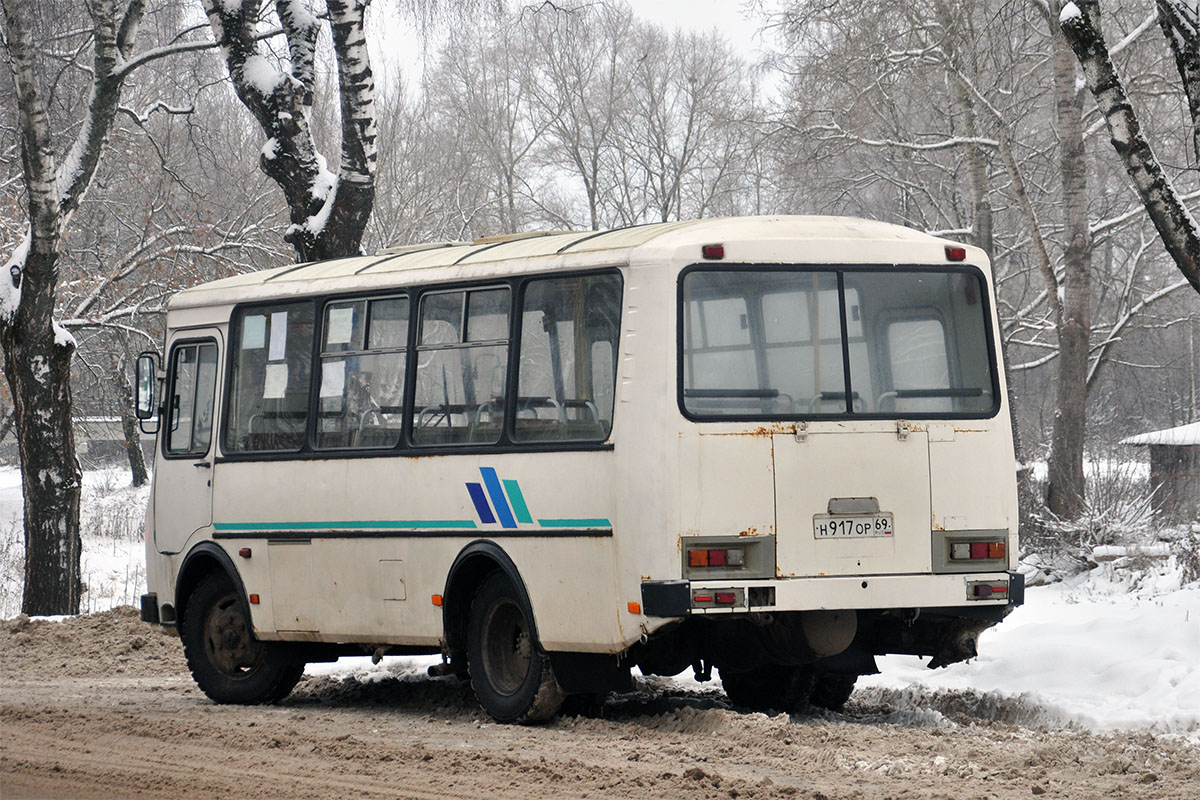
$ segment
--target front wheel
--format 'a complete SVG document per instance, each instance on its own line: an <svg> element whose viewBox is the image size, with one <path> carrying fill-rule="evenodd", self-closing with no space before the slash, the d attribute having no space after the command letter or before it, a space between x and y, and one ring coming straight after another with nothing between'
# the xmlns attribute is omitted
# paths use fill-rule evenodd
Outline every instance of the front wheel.
<svg viewBox="0 0 1200 800"><path fill-rule="evenodd" d="M471 606L468 627L468 661L472 687L481 706L496 720L503 723L527 723L548 720L558 711L565 697L554 676L549 659L540 649L536 638L531 607L526 597L504 574L497 572L485 580L477 593Z"/></svg>
<svg viewBox="0 0 1200 800"><path fill-rule="evenodd" d="M213 574L204 579L188 598L182 628L185 656L193 678L205 694L217 703L258 704L279 701L292 690L303 674L304 664L275 664L269 659L268 646L254 638L244 604L230 580L224 574Z"/></svg>

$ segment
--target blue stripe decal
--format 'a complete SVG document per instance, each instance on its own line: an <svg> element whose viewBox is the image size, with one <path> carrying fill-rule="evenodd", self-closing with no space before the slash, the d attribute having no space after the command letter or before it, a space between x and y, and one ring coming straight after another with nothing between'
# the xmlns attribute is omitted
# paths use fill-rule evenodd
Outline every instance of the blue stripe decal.
<svg viewBox="0 0 1200 800"><path fill-rule="evenodd" d="M517 528L516 523L509 508L502 486L494 468L481 466L480 470L485 485L502 527L507 528Z"/></svg>
<svg viewBox="0 0 1200 800"><path fill-rule="evenodd" d="M493 524L495 520L482 486L478 483L467 483L466 485L472 500L482 523L487 524Z"/></svg>
<svg viewBox="0 0 1200 800"><path fill-rule="evenodd" d="M503 482L516 517L517 521L521 523L532 524L533 520L524 499L517 480L504 480Z"/></svg>
<svg viewBox="0 0 1200 800"><path fill-rule="evenodd" d="M539 519L538 522L542 527L553 528L611 528L612 524L608 519L602 518L583 518L581 519Z"/></svg>

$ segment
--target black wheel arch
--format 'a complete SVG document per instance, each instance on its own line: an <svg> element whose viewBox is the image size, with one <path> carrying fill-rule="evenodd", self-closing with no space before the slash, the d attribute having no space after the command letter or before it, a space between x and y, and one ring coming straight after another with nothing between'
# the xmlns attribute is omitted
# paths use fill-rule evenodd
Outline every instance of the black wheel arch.
<svg viewBox="0 0 1200 800"><path fill-rule="evenodd" d="M198 544L187 553L179 569L175 592L175 602L177 630L182 631L185 612L188 598L198 585L209 575L215 573L224 573L234 587L247 620L252 619L243 582L230 556L217 543L206 541Z"/></svg>
<svg viewBox="0 0 1200 800"><path fill-rule="evenodd" d="M448 572L443 593L443 627L446 644L452 656L465 653L468 621L471 604L476 592L489 575L498 571L504 574L516 590L522 594L532 610L529 594L519 571L511 557L495 541L480 539L469 543L457 555ZM535 641L540 641L537 631L536 620L531 616L529 623Z"/></svg>

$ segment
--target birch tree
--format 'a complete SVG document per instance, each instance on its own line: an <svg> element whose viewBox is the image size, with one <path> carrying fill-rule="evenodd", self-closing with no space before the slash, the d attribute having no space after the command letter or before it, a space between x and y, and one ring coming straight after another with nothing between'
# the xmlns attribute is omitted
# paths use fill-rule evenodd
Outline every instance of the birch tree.
<svg viewBox="0 0 1200 800"><path fill-rule="evenodd" d="M341 157L337 173L332 172L315 142L310 117L314 99L317 38L323 25L305 0L280 0L273 6L287 45L287 59L274 57L263 42L271 21L264 19L264 0L203 0L216 42L221 48L235 92L267 136L260 158L262 170L282 189L291 222L285 237L301 262L358 253L375 196L376 150L375 87L364 30L366 0L327 0L328 24L339 75L338 90L341 124Z"/></svg>
<svg viewBox="0 0 1200 800"><path fill-rule="evenodd" d="M207 47L207 43L190 40L186 31L165 45L137 51L136 42L147 0L98 0L87 6L88 27L67 37L82 55L91 50L90 87L82 116L64 151L56 151L56 129L46 103L54 91L42 82L36 39L57 12L72 10L14 0L3 0L5 47L13 78L25 197L25 231L7 257L0 278L0 345L3 349L4 371L12 396L23 481L25 548L25 581L22 610L30 614L77 613L81 591L79 517L81 478L71 421L70 373L76 341L54 317L60 286L60 263L63 236L93 179L130 76L140 67L173 53Z"/></svg>
<svg viewBox="0 0 1200 800"><path fill-rule="evenodd" d="M1083 68L1087 83L1105 119L1114 149L1121 160L1164 245L1182 274L1196 291L1200 293L1200 228L1164 170L1142 129L1142 125L1111 58L1101 28L1101 14L1098 0L1079 0L1063 5L1059 19L1063 32ZM1160 23L1175 56L1191 114L1196 154L1200 159L1200 128L1195 127L1200 110L1200 7L1195 0L1157 0Z"/></svg>

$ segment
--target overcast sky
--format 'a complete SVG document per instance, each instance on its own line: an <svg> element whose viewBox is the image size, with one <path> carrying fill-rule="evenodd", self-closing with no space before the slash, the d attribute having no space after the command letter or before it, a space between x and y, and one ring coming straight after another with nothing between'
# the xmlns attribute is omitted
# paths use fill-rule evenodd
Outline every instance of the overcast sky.
<svg viewBox="0 0 1200 800"><path fill-rule="evenodd" d="M747 20L742 10L743 0L629 0L631 6L638 17L658 24L668 29L676 27L704 32L715 28L737 47L740 54L749 61L757 61L762 39L756 34L761 22Z"/></svg>

